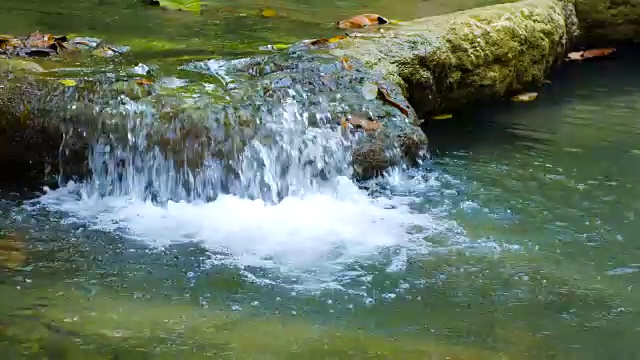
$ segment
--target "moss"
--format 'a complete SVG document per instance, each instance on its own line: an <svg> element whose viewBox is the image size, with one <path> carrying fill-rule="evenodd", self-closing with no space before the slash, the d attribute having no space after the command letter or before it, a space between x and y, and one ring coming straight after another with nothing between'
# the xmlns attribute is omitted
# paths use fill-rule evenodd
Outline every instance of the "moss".
<svg viewBox="0 0 640 360"><path fill-rule="evenodd" d="M580 27L582 40L586 42L605 45L612 42L636 42L640 40L640 1L636 0L575 0L575 7Z"/></svg>
<svg viewBox="0 0 640 360"><path fill-rule="evenodd" d="M575 20L569 4L554 0L527 0L522 2L484 7L445 15L415 20L391 28L386 32L394 35L379 35L364 39L360 38L345 45L346 52L365 61L403 88L411 103L421 115L430 112L459 106L466 101L494 96L500 96L541 82L549 70L564 53L575 33Z"/></svg>
<svg viewBox="0 0 640 360"><path fill-rule="evenodd" d="M363 332L356 329L314 325L303 317L256 315L247 311L241 312L219 311L197 308L187 303L171 303L159 300L142 300L104 290L90 298L66 284L59 284L46 289L21 289L21 303L14 302L15 289L3 284L0 290L0 303L6 311L0 317L0 344L7 343L20 349L24 358L113 359L117 358L126 359L299 359L356 358L379 359L397 358L408 359L503 359L502 355L474 347L454 346L428 339L405 336L395 339ZM47 304L43 312L34 304Z"/></svg>

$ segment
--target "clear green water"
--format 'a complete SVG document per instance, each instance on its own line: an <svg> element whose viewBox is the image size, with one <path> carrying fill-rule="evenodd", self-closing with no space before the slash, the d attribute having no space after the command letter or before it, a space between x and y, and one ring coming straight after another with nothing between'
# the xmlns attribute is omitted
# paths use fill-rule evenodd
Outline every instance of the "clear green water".
<svg viewBox="0 0 640 360"><path fill-rule="evenodd" d="M170 58L205 56L245 55L257 51L260 46L321 37L329 37L342 32L334 27L336 21L366 12L380 13L392 19L407 20L422 16L435 15L468 8L502 2L493 0L432 0L428 1L408 0L400 2L387 0L332 0L328 1L312 0L303 1L287 0L237 0L205 1L200 16L185 12L166 11L162 9L144 6L141 0L45 1L37 0L4 3L0 18L0 33L26 34L36 30L61 34L69 33L98 37L108 42L132 46L136 58L160 60ZM277 16L272 18L262 18L261 11L265 8L271 8L277 11Z"/></svg>
<svg viewBox="0 0 640 360"><path fill-rule="evenodd" d="M519 246L491 252L465 247L432 254L409 256L401 271L391 272L375 261L364 266L372 278L364 296L333 289L304 293L277 286L252 283L231 267L209 265L205 248L187 243L152 252L143 244L78 224L67 223L65 213L26 210L9 200L0 204L2 231L23 234L28 258L22 269L0 269L0 349L6 359L535 359L637 359L640 324L637 314L640 250L636 236L638 229L640 162L640 77L632 55L628 60L595 62L569 66L542 90L536 102L498 104L460 114L429 129L434 159L428 182L416 182L414 211L454 221L472 238ZM219 44L273 42L296 25L297 18L273 23L263 34L225 14L217 25L206 14L199 29L184 28L195 23L186 14L151 15L133 2L84 2L73 7L38 7L25 1L11 5L0 14L1 31L18 33L38 26L41 31L93 31L122 42L131 37L194 41L184 52L198 49L218 55ZM324 33L320 25L361 8L355 2L337 3L320 2L303 6L282 2L282 8L303 15L324 7L323 15L302 21L297 37ZM389 17L404 18L416 13L422 4L395 8L389 5ZM198 36L214 27L221 35L207 45ZM424 239L434 243L448 242L450 233ZM247 2L247 14L265 5ZM272 19L246 18L251 26ZM369 2L372 11L387 7ZM264 3L279 10L279 3ZM149 24L139 20L148 15Z"/></svg>

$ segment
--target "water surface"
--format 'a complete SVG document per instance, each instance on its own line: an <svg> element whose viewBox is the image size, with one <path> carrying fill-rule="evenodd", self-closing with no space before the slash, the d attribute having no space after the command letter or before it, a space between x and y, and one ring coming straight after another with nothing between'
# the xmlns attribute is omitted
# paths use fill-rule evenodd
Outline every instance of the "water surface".
<svg viewBox="0 0 640 360"><path fill-rule="evenodd" d="M8 359L192 359L207 358L234 359L414 359L437 358L464 359L638 359L636 342L640 329L635 307L640 301L636 288L640 277L640 248L636 240L640 169L639 75L632 57L569 65L541 90L537 100L530 103L502 103L469 110L429 127L433 161L414 171L392 170L386 179L358 185L339 175L273 205L231 194L210 202L154 204L127 192L100 198L74 183L25 204L8 199L0 204L1 253L20 253L18 244L25 244L26 262L15 259L0 271L0 348ZM83 30L88 20L113 11L110 37L153 36L135 17L145 11L135 3L102 2L93 11L76 6L84 15L62 22L62 15L29 13L34 24L61 31ZM361 8L355 3L301 5L251 2L245 5L254 11L264 6L300 9L328 7L327 14L306 20L317 25ZM153 17L170 39L179 39L181 14ZM251 43L275 41L272 32L244 34L222 29L224 43L235 35ZM315 133L325 144L300 144L293 138L283 139L310 152L329 144L342 150L330 132ZM277 121L301 121L293 111L275 115ZM389 7L389 16L403 18L403 8ZM108 23L95 20L96 34ZM263 148L262 160L274 154ZM339 155L333 166L342 167Z"/></svg>

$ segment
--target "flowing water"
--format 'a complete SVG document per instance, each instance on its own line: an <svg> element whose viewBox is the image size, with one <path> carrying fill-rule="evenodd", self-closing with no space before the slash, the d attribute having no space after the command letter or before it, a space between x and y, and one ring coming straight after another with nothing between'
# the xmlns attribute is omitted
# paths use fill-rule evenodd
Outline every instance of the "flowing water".
<svg viewBox="0 0 640 360"><path fill-rule="evenodd" d="M261 115L269 145L251 140L227 166L206 157L204 172L185 172L153 153L141 153L138 143L146 136L145 115L153 111L140 103L128 126L129 146L117 146L100 137L92 144L90 160L96 177L89 183L71 183L28 202L15 201L6 191L0 207L0 262L15 265L0 269L0 348L7 359L364 359L636 359L640 354L634 341L640 333L637 314L640 248L636 243L640 146L638 73L632 56L567 66L546 85L535 102L498 104L473 109L429 126L432 159L416 169L391 169L385 178L358 184L350 180L349 142L333 130L306 128L312 113L303 95L294 92ZM97 2L38 9L28 1L9 5L9 14L24 14L23 26L0 21L3 32L29 31L35 26L52 31L85 31L88 23L94 24L97 34L117 23L111 36L118 41L145 31L136 17L144 12L133 2ZM300 26L293 15L306 16L303 31L314 37L323 32L316 24L355 12L363 6L355 1L301 5L286 2L240 3L232 11L270 6L290 15L268 31L241 33L220 27L219 45L236 36L255 50L260 42L272 43L290 27ZM165 40L175 42L189 34L197 38L205 28L183 31L184 14L163 13L150 21ZM391 17L409 17L438 2L416 3L403 8L368 2L371 11L387 8ZM225 16L204 14L199 26L258 26L259 16L239 25ZM15 250L24 244L27 259L23 262ZM222 57L225 52L194 46ZM308 17L309 9L318 9L318 16ZM144 48L131 55L145 58ZM184 49L173 54L192 55Z"/></svg>

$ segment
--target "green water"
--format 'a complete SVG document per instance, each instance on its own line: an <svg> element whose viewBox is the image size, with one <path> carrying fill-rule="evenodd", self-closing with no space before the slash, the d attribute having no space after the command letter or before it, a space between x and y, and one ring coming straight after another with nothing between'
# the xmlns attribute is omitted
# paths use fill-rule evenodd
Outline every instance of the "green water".
<svg viewBox="0 0 640 360"><path fill-rule="evenodd" d="M186 12L165 11L159 8L144 6L140 0L105 0L59 1L27 0L6 2L0 13L0 33L25 34L36 31L99 37L107 42L130 45L136 58L158 60L183 57L244 55L257 52L260 46L321 37L329 37L342 32L334 27L336 21L367 12L379 13L392 19L407 20L422 16L436 15L453 11L501 2L493 0L457 0L453 1L437 0L424 1L418 0L395 1L387 0L309 0L305 1L285 0L240 0L204 1L201 15L196 15ZM261 11L266 8L274 9L278 15L272 18L261 17Z"/></svg>
<svg viewBox="0 0 640 360"><path fill-rule="evenodd" d="M606 61L570 65L554 77L533 103L504 103L473 109L429 127L433 159L429 186L415 189L417 211L456 221L470 238L517 246L490 253L463 248L429 256L410 256L403 271L389 272L374 263L367 268L374 277L366 298L332 289L306 295L274 286L253 284L228 267L207 267L206 251L193 243L150 252L143 245L108 233L66 223L64 214L22 210L14 200L0 203L3 234L16 232L23 238L28 258L21 268L0 269L0 349L5 359L536 359L639 359L637 340L640 330L636 307L640 302L640 246L636 238L640 172L640 75L635 68L635 56ZM34 30L79 33L103 37L115 42L152 39L168 45L145 54L144 40L134 47L134 56L160 59L164 56L228 56L252 51L259 45L303 37L325 36L334 20L366 9L402 19L459 8L458 4L441 1L414 2L372 1L364 6L355 1L295 4L291 1L211 3L201 17L142 8L136 2L112 1L43 3L30 0L5 5L0 15L0 32L20 33ZM255 15L264 5L277 9L284 19L263 19ZM427 241L447 242L447 237Z"/></svg>

